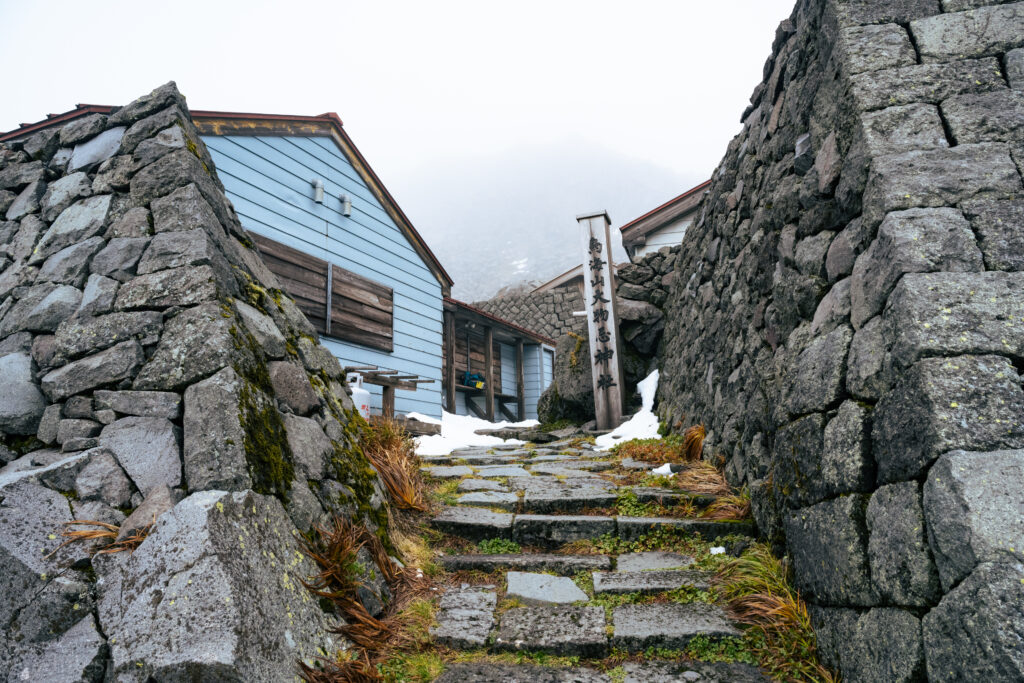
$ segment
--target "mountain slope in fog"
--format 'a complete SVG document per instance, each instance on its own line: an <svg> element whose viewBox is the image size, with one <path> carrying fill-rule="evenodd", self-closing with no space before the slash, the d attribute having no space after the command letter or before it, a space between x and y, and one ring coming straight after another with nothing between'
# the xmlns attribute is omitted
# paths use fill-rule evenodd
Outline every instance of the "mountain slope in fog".
<svg viewBox="0 0 1024 683"><path fill-rule="evenodd" d="M543 282L580 263L577 214L605 208L611 217L616 262L627 260L617 235L619 227L701 181L697 176L688 179L670 170L580 141L539 148L523 148L490 157L442 162L395 179L391 184L401 205L454 280L453 296L470 302L490 298L502 287L532 280Z"/></svg>

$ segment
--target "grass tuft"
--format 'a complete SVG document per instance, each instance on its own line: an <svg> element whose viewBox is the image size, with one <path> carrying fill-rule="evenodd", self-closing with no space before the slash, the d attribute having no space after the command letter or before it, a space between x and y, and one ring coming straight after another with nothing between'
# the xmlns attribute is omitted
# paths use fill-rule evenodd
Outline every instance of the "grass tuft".
<svg viewBox="0 0 1024 683"><path fill-rule="evenodd" d="M748 490L744 489L737 494L724 495L719 497L707 507L700 516L705 519L723 521L739 521L749 518L751 513L751 504Z"/></svg>
<svg viewBox="0 0 1024 683"><path fill-rule="evenodd" d="M702 455L704 440L706 436L706 430L704 424L699 424L685 429L683 436L683 445L685 452L687 461L692 462L700 460Z"/></svg>
<svg viewBox="0 0 1024 683"><path fill-rule="evenodd" d="M376 470L390 497L394 506L401 510L426 511L429 507L422 477L419 468L419 461L415 454L415 445L406 430L392 420L381 417L374 417L363 431L360 443L364 453Z"/></svg>

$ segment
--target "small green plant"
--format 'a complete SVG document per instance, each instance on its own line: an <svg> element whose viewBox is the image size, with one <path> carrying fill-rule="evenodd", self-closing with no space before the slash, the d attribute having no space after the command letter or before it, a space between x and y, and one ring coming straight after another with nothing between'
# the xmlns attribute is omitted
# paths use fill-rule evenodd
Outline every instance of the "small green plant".
<svg viewBox="0 0 1024 683"><path fill-rule="evenodd" d="M759 663L752 649L753 643L747 637L732 637L720 639L713 641L703 634L695 637L689 641L685 651L688 657L696 660L712 662L740 662L755 665Z"/></svg>
<svg viewBox="0 0 1024 683"><path fill-rule="evenodd" d="M658 506L651 503L641 503L635 493L631 490L626 490L618 495L616 503L616 508L620 516L641 517L647 517L656 515Z"/></svg>
<svg viewBox="0 0 1024 683"><path fill-rule="evenodd" d="M521 552L521 546L516 542L511 540L499 538L484 539L478 543L477 548L481 554L498 554L517 553Z"/></svg>

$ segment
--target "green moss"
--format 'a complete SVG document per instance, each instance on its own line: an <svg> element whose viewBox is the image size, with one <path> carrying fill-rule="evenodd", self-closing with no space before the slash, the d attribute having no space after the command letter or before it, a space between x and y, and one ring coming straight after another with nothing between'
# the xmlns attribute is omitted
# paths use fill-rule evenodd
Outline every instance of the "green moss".
<svg viewBox="0 0 1024 683"><path fill-rule="evenodd" d="M521 547L519 543L507 539L497 538L481 540L477 546L478 550L483 554L494 554L517 553L521 552Z"/></svg>
<svg viewBox="0 0 1024 683"><path fill-rule="evenodd" d="M233 368L243 381L239 396L239 419L244 432L243 447L253 488L258 493L275 496L287 503L294 475L294 457L289 446L283 421L272 399L274 392L262 352L253 336L232 326L231 331L236 347L247 352Z"/></svg>
<svg viewBox="0 0 1024 683"><path fill-rule="evenodd" d="M0 432L0 442L9 449L19 455L24 455L35 450L45 448L45 444L38 439L33 435L26 436L12 435L5 435Z"/></svg>

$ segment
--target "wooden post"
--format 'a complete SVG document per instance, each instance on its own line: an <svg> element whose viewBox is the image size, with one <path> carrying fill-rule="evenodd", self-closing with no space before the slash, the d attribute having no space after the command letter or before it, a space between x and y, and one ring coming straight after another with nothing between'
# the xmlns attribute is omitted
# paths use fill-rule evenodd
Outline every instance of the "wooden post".
<svg viewBox="0 0 1024 683"><path fill-rule="evenodd" d="M486 419L493 422L495 417L495 399L493 363L493 329L489 326L484 326L485 364L485 370L484 374L485 382L485 405Z"/></svg>
<svg viewBox="0 0 1024 683"><path fill-rule="evenodd" d="M444 344L444 377L443 381L447 411L454 414L456 410L456 388L455 347L456 343L454 313L446 310L443 312L444 330L443 338Z"/></svg>
<svg viewBox="0 0 1024 683"><path fill-rule="evenodd" d="M384 385L382 389L382 413L385 418L393 418L395 413L395 386Z"/></svg>
<svg viewBox="0 0 1024 683"><path fill-rule="evenodd" d="M621 423L623 409L623 377L615 301L615 285L612 273L612 259L609 229L610 219L605 211L577 216L581 231L581 240L583 267L584 300L586 307L588 326L590 360L594 387L597 429L613 429Z"/></svg>
<svg viewBox="0 0 1024 683"><path fill-rule="evenodd" d="M524 366L524 343L522 338L518 338L516 344L516 380L517 410L518 420L522 422L525 418L525 389Z"/></svg>

